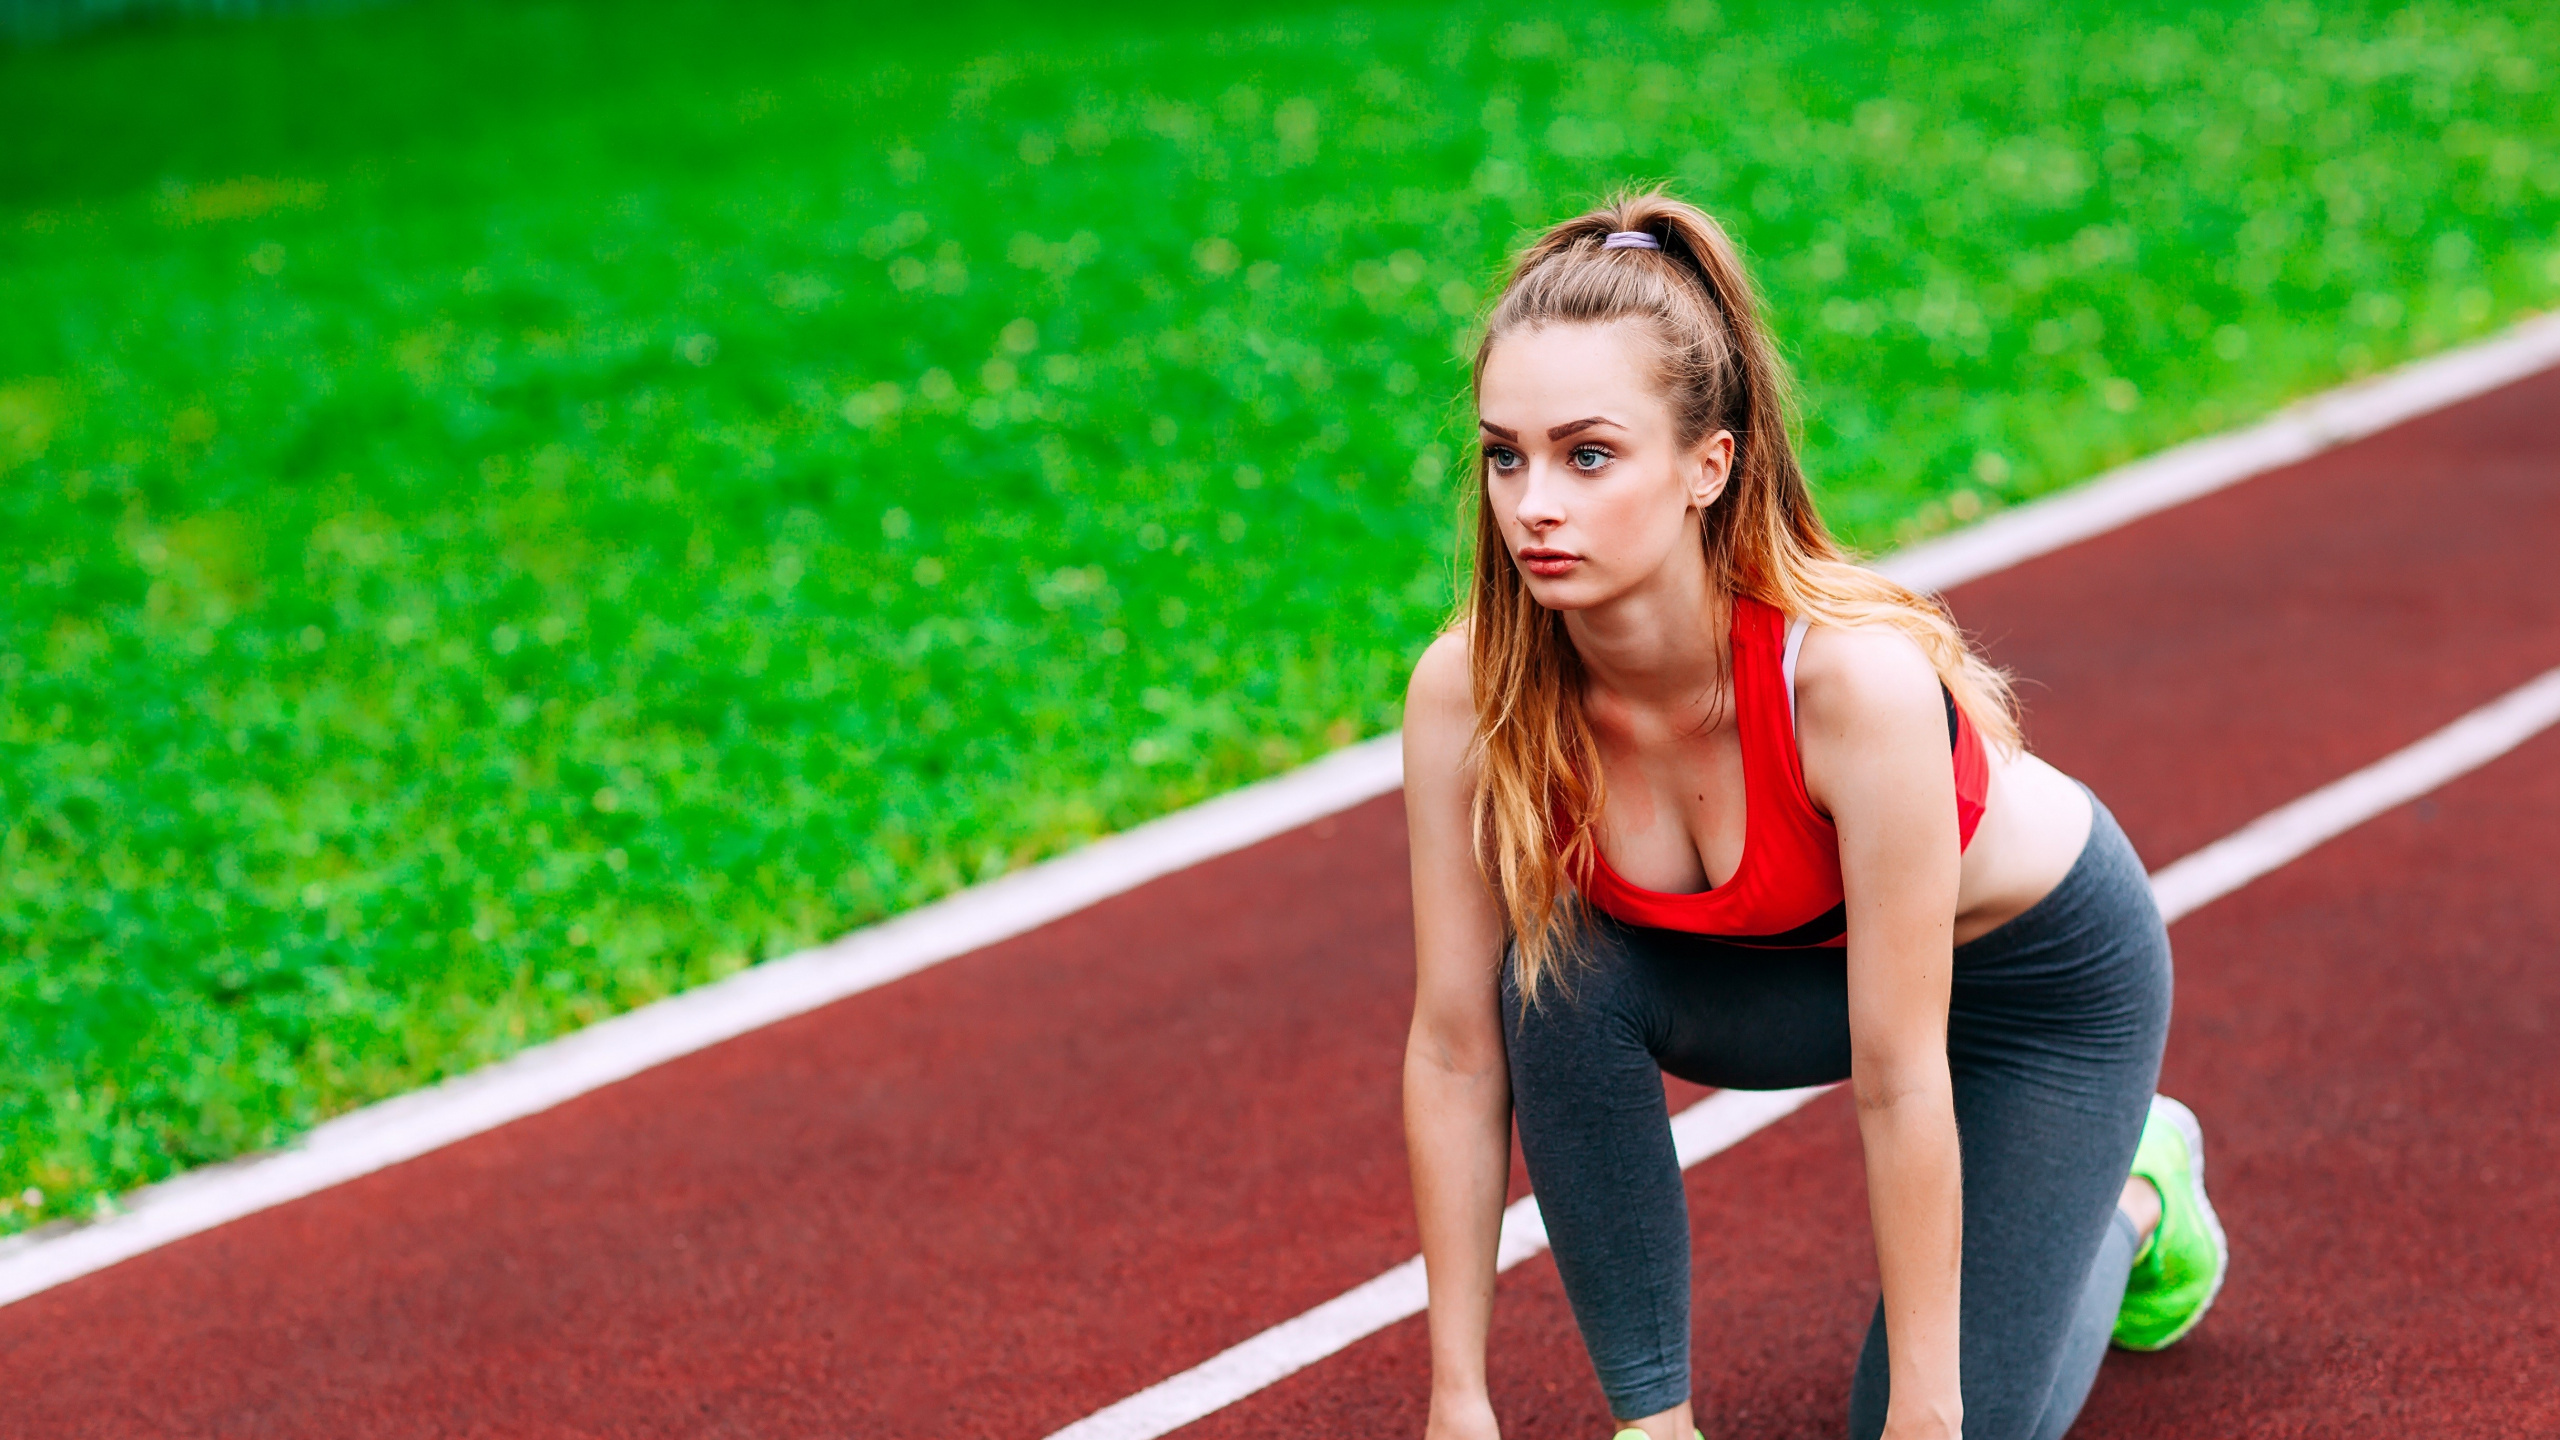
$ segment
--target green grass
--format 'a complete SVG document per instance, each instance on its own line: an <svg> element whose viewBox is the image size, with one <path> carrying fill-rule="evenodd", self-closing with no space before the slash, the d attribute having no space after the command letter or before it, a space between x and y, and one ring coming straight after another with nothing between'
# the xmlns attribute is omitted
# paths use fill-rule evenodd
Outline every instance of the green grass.
<svg viewBox="0 0 2560 1440"><path fill-rule="evenodd" d="M1725 216L1755 259L1808 395L1808 457L1830 515L1861 544L1884 547L2498 324L2560 296L2560 17L2535 3L2171 8L1678 6L1227 8L1216 21L1105 11L1066 23L982 5L924 22L853 19L836 7L421 3L337 16L135 27L0 58L0 660L0 1230L94 1209L102 1198L873 919L1394 725L1405 667L1450 605L1461 348L1506 248L1623 178L1662 177Z"/></svg>

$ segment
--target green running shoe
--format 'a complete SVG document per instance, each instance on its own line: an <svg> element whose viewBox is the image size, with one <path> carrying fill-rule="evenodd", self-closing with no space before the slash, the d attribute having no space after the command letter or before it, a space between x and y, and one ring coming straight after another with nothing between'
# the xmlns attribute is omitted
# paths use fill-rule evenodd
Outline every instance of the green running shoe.
<svg viewBox="0 0 2560 1440"><path fill-rule="evenodd" d="M2161 1221L2133 1265L2113 1333L2114 1344L2133 1351L2157 1351L2188 1335L2212 1306L2226 1277L2229 1261L2228 1239L2204 1189L2204 1152L2200 1125L2191 1110L2176 1100L2155 1093L2132 1167L2132 1174L2151 1180L2162 1198Z"/></svg>

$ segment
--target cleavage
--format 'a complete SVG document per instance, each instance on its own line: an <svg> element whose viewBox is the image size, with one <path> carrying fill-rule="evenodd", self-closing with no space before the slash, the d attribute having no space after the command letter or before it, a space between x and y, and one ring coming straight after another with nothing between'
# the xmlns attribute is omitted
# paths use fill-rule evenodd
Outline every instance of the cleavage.
<svg viewBox="0 0 2560 1440"><path fill-rule="evenodd" d="M1601 727L1599 736L1608 782L1608 801L1600 819L1599 842L1610 867L1633 886L1666 893L1695 893L1730 883L1743 861L1747 833L1745 775L1738 731L1729 721L1700 736L1613 734Z"/></svg>

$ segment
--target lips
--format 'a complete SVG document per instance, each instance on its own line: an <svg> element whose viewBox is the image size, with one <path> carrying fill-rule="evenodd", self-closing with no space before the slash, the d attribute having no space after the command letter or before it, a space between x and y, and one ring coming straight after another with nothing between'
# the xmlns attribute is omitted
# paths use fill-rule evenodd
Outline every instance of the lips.
<svg viewBox="0 0 2560 1440"><path fill-rule="evenodd" d="M1517 559L1524 569L1535 575L1551 577L1563 575L1580 563L1582 557L1566 551L1536 547L1530 547L1517 552Z"/></svg>

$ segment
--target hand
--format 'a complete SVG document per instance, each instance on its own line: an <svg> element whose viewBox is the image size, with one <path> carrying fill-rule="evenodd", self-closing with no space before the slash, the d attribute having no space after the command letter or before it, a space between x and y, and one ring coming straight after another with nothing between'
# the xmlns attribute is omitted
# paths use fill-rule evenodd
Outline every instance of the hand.
<svg viewBox="0 0 2560 1440"><path fill-rule="evenodd" d="M1443 1400L1435 1396L1432 1402L1425 1440L1499 1440L1499 1428L1488 1397L1481 1394L1464 1400Z"/></svg>

